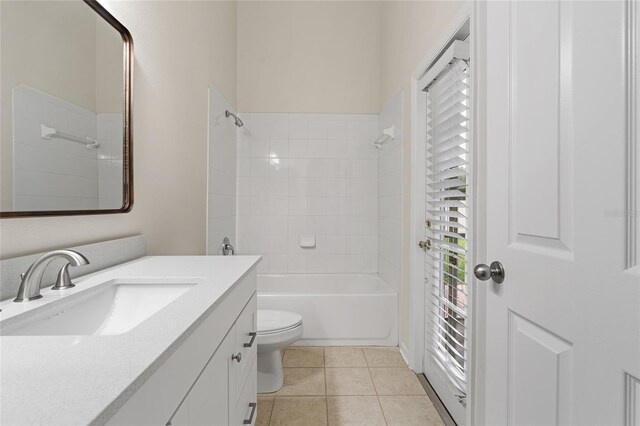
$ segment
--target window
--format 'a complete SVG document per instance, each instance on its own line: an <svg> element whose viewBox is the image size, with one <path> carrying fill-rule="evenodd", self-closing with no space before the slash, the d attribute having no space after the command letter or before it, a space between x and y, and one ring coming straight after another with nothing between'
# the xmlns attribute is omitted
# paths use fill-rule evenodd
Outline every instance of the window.
<svg viewBox="0 0 640 426"><path fill-rule="evenodd" d="M470 215L470 201L467 190L470 176L469 142L470 95L469 90L469 66L466 60L453 58L427 87L426 196L428 219L426 233L432 244L431 249L427 251L427 280L432 291L427 296L426 350L446 383L463 404L466 396L467 344L467 284L469 280L469 266L467 262Z"/></svg>

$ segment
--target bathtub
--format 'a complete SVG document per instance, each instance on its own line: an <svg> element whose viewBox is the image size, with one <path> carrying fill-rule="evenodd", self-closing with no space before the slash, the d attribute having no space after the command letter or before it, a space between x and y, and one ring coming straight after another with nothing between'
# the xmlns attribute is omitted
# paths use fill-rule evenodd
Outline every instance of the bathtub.
<svg viewBox="0 0 640 426"><path fill-rule="evenodd" d="M296 344L302 346L374 345L385 346L398 346L398 294L379 275L367 274L258 274L257 282L258 294L258 309L273 309L294 311L302 314L304 331L303 336Z"/></svg>

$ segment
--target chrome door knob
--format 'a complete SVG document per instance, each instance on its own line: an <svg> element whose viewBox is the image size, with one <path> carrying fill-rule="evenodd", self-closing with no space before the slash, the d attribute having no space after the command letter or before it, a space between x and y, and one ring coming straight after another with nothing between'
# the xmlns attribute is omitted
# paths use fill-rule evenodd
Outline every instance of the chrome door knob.
<svg viewBox="0 0 640 426"><path fill-rule="evenodd" d="M232 360L234 360L240 363L242 359L242 354L240 351L238 354L232 355Z"/></svg>
<svg viewBox="0 0 640 426"><path fill-rule="evenodd" d="M504 281L505 275L505 270L502 264L498 261L494 261L488 266L485 264L478 264L474 269L474 273L476 277L480 280L485 281L491 279L496 283L500 284Z"/></svg>

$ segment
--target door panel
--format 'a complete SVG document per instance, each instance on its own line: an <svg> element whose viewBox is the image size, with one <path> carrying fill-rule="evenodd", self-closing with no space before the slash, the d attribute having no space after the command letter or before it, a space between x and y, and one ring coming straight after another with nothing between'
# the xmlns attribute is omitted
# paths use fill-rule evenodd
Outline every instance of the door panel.
<svg viewBox="0 0 640 426"><path fill-rule="evenodd" d="M508 373L511 379L509 383L509 424L513 425L534 424L539 425L568 424L569 415L567 402L571 401L572 345L549 331L510 311L509 319L510 323L509 353L510 360Z"/></svg>
<svg viewBox="0 0 640 426"><path fill-rule="evenodd" d="M560 50L560 2L543 2L539 5L526 2L513 4L511 12L511 62L512 92L510 98L511 104L513 152L511 156L512 172L513 227L516 236L529 237L529 242L534 244L540 239L560 239L559 191L559 153L561 117L559 104L561 87Z"/></svg>
<svg viewBox="0 0 640 426"><path fill-rule="evenodd" d="M235 338L232 328L212 357L189 393L188 397L189 405L189 425L229 425L229 383L230 355L233 350Z"/></svg>
<svg viewBox="0 0 640 426"><path fill-rule="evenodd" d="M626 399L625 403L626 407L625 412L625 417L626 425L640 425L640 380L626 373L625 382L625 393Z"/></svg>
<svg viewBox="0 0 640 426"><path fill-rule="evenodd" d="M627 159L630 146L637 146L637 137L629 129L638 121L629 99L637 99L637 70L631 71L638 51L632 51L628 40L637 40L637 18L631 19L631 2L621 1L555 2L486 2L487 142L487 258L484 263L499 260L506 268L506 280L500 285L487 281L486 303L486 349L485 424L623 424L637 398L631 395L634 386L624 386L640 376L640 275L637 268L628 269L629 214L612 214L628 206L630 182L638 184Z"/></svg>
<svg viewBox="0 0 640 426"><path fill-rule="evenodd" d="M572 166L571 110L568 95L571 88L570 61L565 60L571 53L572 4L566 1L514 2L510 12L510 33L504 35L510 41L509 62L511 83L509 88L510 116L510 192L512 218L510 217L510 242L518 244L523 249L534 251L549 249L559 249L561 257L567 255L561 251L570 250L573 223L571 219L572 199L571 183L572 179Z"/></svg>

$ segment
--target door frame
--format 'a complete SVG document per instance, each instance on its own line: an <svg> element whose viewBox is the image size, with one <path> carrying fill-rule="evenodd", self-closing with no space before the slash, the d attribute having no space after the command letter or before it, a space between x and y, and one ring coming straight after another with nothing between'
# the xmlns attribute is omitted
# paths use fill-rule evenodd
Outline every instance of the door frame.
<svg viewBox="0 0 640 426"><path fill-rule="evenodd" d="M478 241L485 241L486 219L485 162L484 114L480 104L484 97L483 76L484 27L482 20L486 13L484 3L467 0L427 54L423 58L411 76L411 168L410 255L410 281L409 292L410 300L408 361L411 369L422 374L425 342L425 318L424 251L418 247L418 242L424 238L425 195L425 148L423 143L426 139L426 95L420 90L418 82L453 41L468 32L470 42L471 76L471 101L472 109L471 120L472 155L473 163L470 189L473 202L472 234L470 244L473 249L469 261L469 265L475 265L477 259L483 259L487 248ZM475 277L470 273L468 309L470 336L468 342L468 394L466 412L468 425L480 424L484 418L484 406L483 399L484 379L481 366L484 361L484 311L485 287L477 285Z"/></svg>

